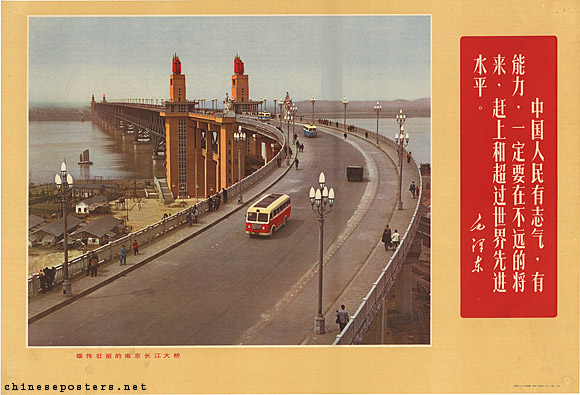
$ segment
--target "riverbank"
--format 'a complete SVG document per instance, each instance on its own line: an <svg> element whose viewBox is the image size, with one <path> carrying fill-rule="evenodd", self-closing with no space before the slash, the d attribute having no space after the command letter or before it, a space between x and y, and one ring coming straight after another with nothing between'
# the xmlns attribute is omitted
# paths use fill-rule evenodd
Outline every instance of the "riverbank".
<svg viewBox="0 0 580 395"><path fill-rule="evenodd" d="M198 199L194 198L186 199L181 199L171 204L166 205L157 199L135 198L127 199L129 203L127 209L115 209L113 205L109 214L92 215L86 218L87 222L93 221L105 215L112 215L117 218L124 219L131 232L135 231L162 220L165 215L170 216L191 206L197 203ZM56 266L62 263L64 259L64 253L62 247L57 247L39 246L39 247L28 247L28 274L31 275L38 272L41 268ZM86 246L78 245L69 248L69 260L99 246Z"/></svg>

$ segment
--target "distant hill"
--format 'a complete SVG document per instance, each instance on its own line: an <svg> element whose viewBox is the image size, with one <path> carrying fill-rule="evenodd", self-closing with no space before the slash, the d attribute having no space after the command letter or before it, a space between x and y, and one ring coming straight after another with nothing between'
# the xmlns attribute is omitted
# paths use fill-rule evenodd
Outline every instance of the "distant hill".
<svg viewBox="0 0 580 395"><path fill-rule="evenodd" d="M73 121L88 120L91 116L91 107L85 104L83 107L77 107L54 104L33 105L31 104L29 108L29 121Z"/></svg>
<svg viewBox="0 0 580 395"><path fill-rule="evenodd" d="M410 101L401 99L390 101L383 100L379 102L382 108L380 115L383 117L394 117L402 109L407 117L429 117L431 113L430 104L430 98L421 98L421 99ZM344 115L344 105L341 101L317 100L314 107L315 117L320 118L335 118ZM347 118L353 118L368 117L376 114L374 107L378 101L349 101L347 108ZM312 113L312 103L309 101L300 101L295 103L298 108L298 115L307 116Z"/></svg>

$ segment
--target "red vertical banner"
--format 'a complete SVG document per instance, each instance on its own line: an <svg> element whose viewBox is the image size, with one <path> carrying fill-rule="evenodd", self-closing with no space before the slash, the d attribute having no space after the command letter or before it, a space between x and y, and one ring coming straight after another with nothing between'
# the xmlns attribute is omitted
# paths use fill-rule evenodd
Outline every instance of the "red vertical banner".
<svg viewBox="0 0 580 395"><path fill-rule="evenodd" d="M462 37L460 50L461 130L460 152L461 278L461 316L465 318L533 317L556 317L557 311L557 38L552 36L479 37Z"/></svg>

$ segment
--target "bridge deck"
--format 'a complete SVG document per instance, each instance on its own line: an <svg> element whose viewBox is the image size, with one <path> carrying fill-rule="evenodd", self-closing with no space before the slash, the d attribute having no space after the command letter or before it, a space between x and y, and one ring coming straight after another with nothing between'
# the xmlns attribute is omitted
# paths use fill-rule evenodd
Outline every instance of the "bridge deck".
<svg viewBox="0 0 580 395"><path fill-rule="evenodd" d="M393 209L398 187L397 176L393 170L393 163L389 163L390 172L381 171L391 160L375 148L369 149L368 143L351 137L348 141L355 145L360 144L370 152L370 158L375 168L369 167L369 177L381 180L377 189L365 195L362 205L369 205L359 216L353 215L355 226L364 219L365 227L359 226L353 234L341 234L333 240L327 240L327 259L336 253L335 259L331 259L328 264L330 270L325 271L325 284L332 284L341 294L327 292L324 304L328 333L321 336L308 335L308 330L313 322L313 303L316 299L316 281L312 281L312 275L315 271L309 273L308 283L296 298L285 304L283 313L266 325L261 325L259 339L249 332L243 344L257 343L262 344L331 344L338 332L337 326L334 322L334 311L339 304L346 304L350 314L354 312L387 262L391 253L386 253L379 241L381 234L376 232L388 221L394 229L398 229L402 235L411 218L416 201L412 201L407 193L403 193L405 210L401 211ZM114 262L103 269L97 278L83 277L76 279L73 283L73 291L75 299L102 286L160 255L177 243L191 236L205 227L211 227L214 222L237 210L239 206L232 202L203 218L203 223L191 228L186 227L165 236L161 242L152 243L143 247L138 256L128 256L128 266L121 267ZM57 291L35 298L29 304L29 320L33 321L59 308L63 303L63 296ZM276 170L263 182L254 186L251 191L244 193L247 197L261 194L265 187L282 174L287 169L283 167ZM417 176L413 174L413 168L405 163L404 186L412 179L417 180ZM298 318L291 322L302 326L307 322L306 337L303 327L294 329L285 317L289 315ZM331 267L335 261L347 262L344 268ZM378 222L369 226L368 220ZM391 156L397 155L386 148ZM301 160L301 166L307 164ZM357 273L353 280L352 273Z"/></svg>

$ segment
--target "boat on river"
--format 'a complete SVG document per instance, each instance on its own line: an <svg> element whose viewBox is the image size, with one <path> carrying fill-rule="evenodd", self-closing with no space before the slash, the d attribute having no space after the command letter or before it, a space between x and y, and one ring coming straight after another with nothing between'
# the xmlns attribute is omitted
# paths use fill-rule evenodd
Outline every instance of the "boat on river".
<svg viewBox="0 0 580 395"><path fill-rule="evenodd" d="M92 165L93 163L94 162L90 161L89 154L89 149L85 149L81 155L80 153L80 159L78 163L78 164L83 165Z"/></svg>

